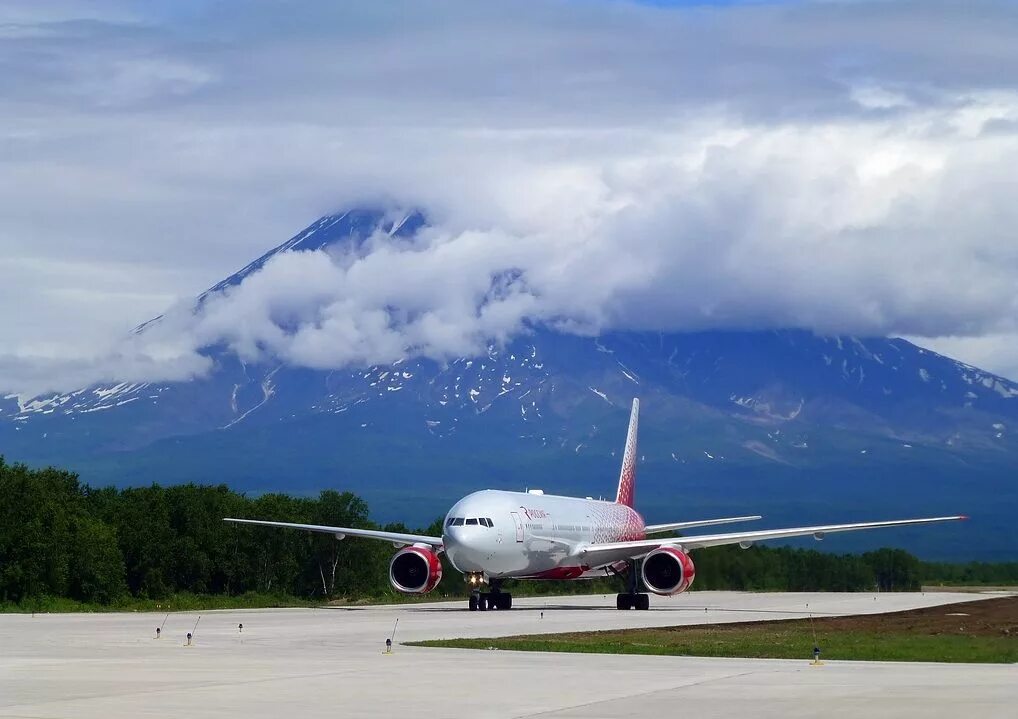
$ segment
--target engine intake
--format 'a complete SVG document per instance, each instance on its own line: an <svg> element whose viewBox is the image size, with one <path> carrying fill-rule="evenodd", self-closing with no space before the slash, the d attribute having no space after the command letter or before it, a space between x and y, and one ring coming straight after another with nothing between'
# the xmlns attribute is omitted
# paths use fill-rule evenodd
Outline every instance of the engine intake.
<svg viewBox="0 0 1018 719"><path fill-rule="evenodd" d="M426 593L432 591L439 583L442 577L442 565L438 555L431 547L414 545L401 550L394 555L390 563L389 572L390 583L398 591L409 594Z"/></svg>
<svg viewBox="0 0 1018 719"><path fill-rule="evenodd" d="M688 589L693 582L695 575L695 567L690 557L681 550L673 547L662 547L655 550L646 556L642 564L642 580L647 589L656 594L667 596L677 594Z"/></svg>

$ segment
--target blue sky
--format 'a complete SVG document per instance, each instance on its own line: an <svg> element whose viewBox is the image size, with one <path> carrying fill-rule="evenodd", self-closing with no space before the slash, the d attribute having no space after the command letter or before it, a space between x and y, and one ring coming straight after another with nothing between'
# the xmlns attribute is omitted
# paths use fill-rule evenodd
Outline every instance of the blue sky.
<svg viewBox="0 0 1018 719"><path fill-rule="evenodd" d="M290 350L273 317L280 307L313 305L318 321L344 312L368 341L377 308L401 304L433 315L450 352L488 335L509 337L526 322L565 318L586 330L804 327L818 332L904 336L1018 378L1018 213L1014 170L1018 160L1018 5L1001 1L884 0L877 2L689 3L566 2L223 3L15 2L0 7L0 266L8 280L0 286L1 331L0 376L6 392L130 375L134 378L186 377L201 344L218 340L216 324L188 316L187 300L322 214L365 202L426 209L436 226L413 252L380 246L376 255L319 266L325 287L311 296L289 280L307 266L281 267L229 311ZM461 278L495 276L509 268L527 280L497 317L470 318L477 287ZM125 330L172 307L183 308L172 332L152 344L124 343ZM398 293L355 291L349 270L367 275L381 265ZM343 343L323 329L319 364L362 361L334 349Z"/></svg>

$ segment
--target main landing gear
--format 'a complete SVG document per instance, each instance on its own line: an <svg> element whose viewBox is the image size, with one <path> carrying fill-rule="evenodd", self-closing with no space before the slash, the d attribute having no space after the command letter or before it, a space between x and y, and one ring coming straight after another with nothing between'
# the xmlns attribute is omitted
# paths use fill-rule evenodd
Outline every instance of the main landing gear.
<svg viewBox="0 0 1018 719"><path fill-rule="evenodd" d="M636 562L630 560L624 575L626 583L626 592L618 594L616 604L618 610L628 610L632 609L641 610L649 610L649 595L638 591L639 574Z"/></svg>
<svg viewBox="0 0 1018 719"><path fill-rule="evenodd" d="M468 601L468 607L470 611L484 611L490 609L509 610L512 606L512 598L511 594L501 591L501 581L497 580L490 580L491 591L486 593L479 590L472 591Z"/></svg>
<svg viewBox="0 0 1018 719"><path fill-rule="evenodd" d="M617 595L617 610L629 610L631 609L644 610L649 610L649 595L645 593L621 593Z"/></svg>

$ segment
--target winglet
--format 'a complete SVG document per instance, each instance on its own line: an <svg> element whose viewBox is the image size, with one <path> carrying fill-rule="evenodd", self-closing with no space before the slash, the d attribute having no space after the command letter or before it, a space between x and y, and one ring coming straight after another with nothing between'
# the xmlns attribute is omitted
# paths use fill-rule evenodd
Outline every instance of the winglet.
<svg viewBox="0 0 1018 719"><path fill-rule="evenodd" d="M631 413L617 492L616 502L631 507L633 507L635 491L635 473L637 457L637 442L639 411L639 399L634 397Z"/></svg>

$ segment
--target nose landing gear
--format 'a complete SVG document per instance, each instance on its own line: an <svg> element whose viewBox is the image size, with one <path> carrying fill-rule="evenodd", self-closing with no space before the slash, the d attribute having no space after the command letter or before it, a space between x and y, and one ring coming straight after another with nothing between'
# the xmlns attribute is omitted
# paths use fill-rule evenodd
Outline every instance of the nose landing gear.
<svg viewBox="0 0 1018 719"><path fill-rule="evenodd" d="M501 591L501 580L490 580L491 592L480 592L479 582L474 581L472 577L467 577L468 583L479 588L473 590L468 600L468 611L484 611L491 609L507 610L512 608L512 595Z"/></svg>

